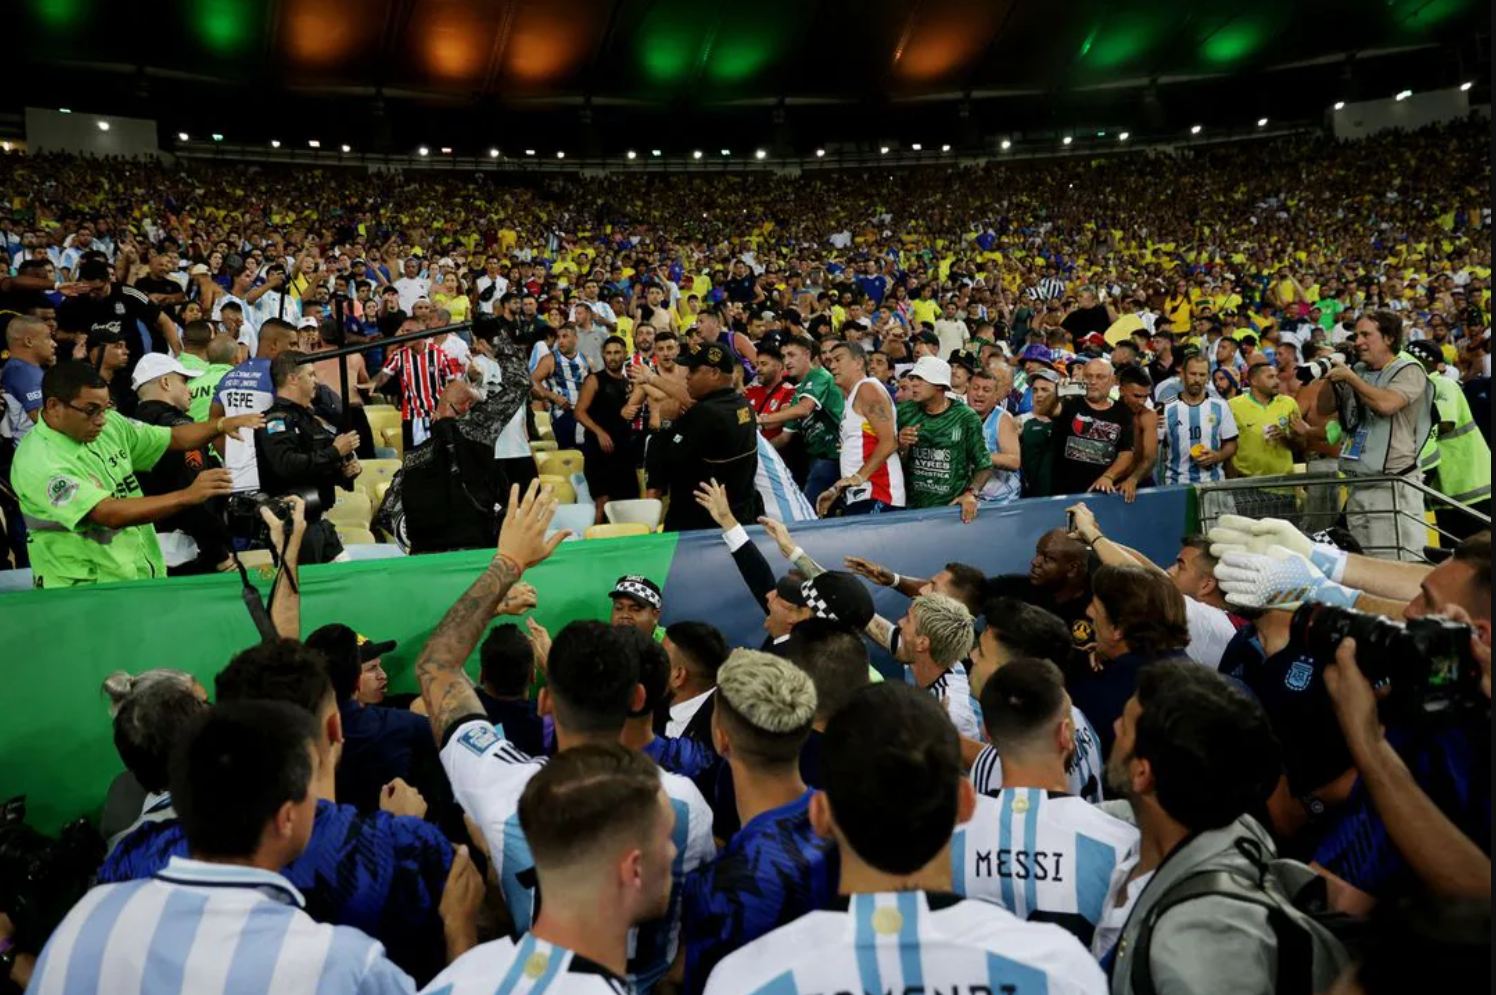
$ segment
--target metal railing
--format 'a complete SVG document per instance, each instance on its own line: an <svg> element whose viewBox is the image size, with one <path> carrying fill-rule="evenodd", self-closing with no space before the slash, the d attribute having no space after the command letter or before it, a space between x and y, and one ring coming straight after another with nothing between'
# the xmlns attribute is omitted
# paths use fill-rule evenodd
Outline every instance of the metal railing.
<svg viewBox="0 0 1496 995"><path fill-rule="evenodd" d="M1398 475L1345 476L1311 467L1309 472L1275 476L1238 478L1196 485L1201 531L1208 531L1222 515L1233 514L1254 518L1274 517L1289 521L1303 533L1312 534L1341 525L1360 541L1366 555L1390 559L1427 559L1423 552L1430 531L1437 537L1437 546L1452 548L1461 539L1442 525L1424 518L1424 510L1449 508L1463 524L1472 524L1481 529L1490 529L1490 516L1441 493L1421 481ZM1386 497L1377 501L1378 507L1350 507L1349 494L1371 488L1386 488ZM1413 544L1399 537L1412 534L1414 525L1425 541Z"/></svg>

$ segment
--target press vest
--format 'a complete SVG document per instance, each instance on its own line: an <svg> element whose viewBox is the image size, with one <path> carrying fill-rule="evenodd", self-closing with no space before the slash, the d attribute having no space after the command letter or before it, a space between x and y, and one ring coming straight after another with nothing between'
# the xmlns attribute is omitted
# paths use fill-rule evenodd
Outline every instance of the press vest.
<svg viewBox="0 0 1496 995"><path fill-rule="evenodd" d="M1360 427L1350 435L1341 451L1338 468L1349 475L1375 475L1387 473L1406 473L1418 465L1417 455L1410 466L1392 467L1387 466L1395 415L1388 417L1377 416L1368 409ZM1433 389L1426 383L1422 399L1417 404L1415 430L1415 454L1421 451L1433 428L1432 413ZM1388 382L1404 368L1419 365L1413 360L1396 358L1380 371L1373 371L1358 365L1356 373L1371 386L1379 387Z"/></svg>

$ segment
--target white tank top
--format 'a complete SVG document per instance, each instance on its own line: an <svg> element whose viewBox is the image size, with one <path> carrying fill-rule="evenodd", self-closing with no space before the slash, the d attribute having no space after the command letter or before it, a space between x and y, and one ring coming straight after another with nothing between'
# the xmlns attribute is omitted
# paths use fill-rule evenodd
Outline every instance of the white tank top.
<svg viewBox="0 0 1496 995"><path fill-rule="evenodd" d="M865 378L856 384L847 399L840 425L840 471L843 478L856 473L876 449L878 439L874 430L854 408L858 392L866 388L880 392L887 397L887 388L875 378ZM903 474L898 452L894 451L863 485L845 491L845 502L849 504L871 499L879 500L892 507L906 507L906 499Z"/></svg>

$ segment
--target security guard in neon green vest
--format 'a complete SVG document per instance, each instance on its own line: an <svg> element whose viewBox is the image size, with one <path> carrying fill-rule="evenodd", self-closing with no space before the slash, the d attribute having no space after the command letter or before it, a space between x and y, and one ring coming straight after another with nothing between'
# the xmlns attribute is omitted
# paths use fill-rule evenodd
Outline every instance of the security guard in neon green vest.
<svg viewBox="0 0 1496 995"><path fill-rule="evenodd" d="M28 550L36 586L48 588L166 576L166 568L152 523L233 489L227 470L204 470L187 489L146 498L134 473L152 467L166 451L203 448L217 435L264 423L258 413L166 428L132 421L111 408L108 384L87 362L73 361L54 365L42 378L43 406L39 422L17 448L11 476L28 529Z"/></svg>
<svg viewBox="0 0 1496 995"><path fill-rule="evenodd" d="M1445 361L1437 343L1425 340L1411 343L1406 350L1423 365L1435 390L1436 429L1434 439L1440 455L1429 483L1443 494L1486 514L1490 514L1491 482L1491 455L1489 447L1478 427L1459 383L1438 371ZM1473 534L1480 526L1476 521L1450 507L1436 508L1436 519L1441 529L1457 537Z"/></svg>

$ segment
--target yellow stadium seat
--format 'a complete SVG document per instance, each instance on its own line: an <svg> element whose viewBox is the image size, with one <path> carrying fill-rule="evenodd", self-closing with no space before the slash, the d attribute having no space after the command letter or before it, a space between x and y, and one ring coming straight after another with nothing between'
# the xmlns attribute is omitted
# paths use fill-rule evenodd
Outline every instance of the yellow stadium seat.
<svg viewBox="0 0 1496 995"><path fill-rule="evenodd" d="M401 421L398 409L391 405L375 404L365 406L364 410L370 425L373 437L376 445L395 449L398 456L403 456L403 441Z"/></svg>
<svg viewBox="0 0 1496 995"><path fill-rule="evenodd" d="M547 452L553 452L558 449L558 445L554 438L539 440L530 442L529 447L532 452L536 454Z"/></svg>
<svg viewBox="0 0 1496 995"><path fill-rule="evenodd" d="M375 544L379 541L374 535L371 530L366 527L336 524L336 529L338 536L344 545Z"/></svg>
<svg viewBox="0 0 1496 995"><path fill-rule="evenodd" d="M572 474L583 472L584 458L581 450L571 449L559 449L552 451L537 452L536 459L540 474L560 475L570 479Z"/></svg>
<svg viewBox="0 0 1496 995"><path fill-rule="evenodd" d="M554 433L550 412L535 412L534 416L537 433L537 441L555 441Z"/></svg>
<svg viewBox="0 0 1496 995"><path fill-rule="evenodd" d="M656 499L636 499L630 500L607 501L604 506L604 514L610 524L634 523L643 524L652 531L660 525L663 515L663 506L661 501Z"/></svg>
<svg viewBox="0 0 1496 995"><path fill-rule="evenodd" d="M642 523L607 523L590 526L584 531L584 538L590 540L650 535L650 528Z"/></svg>
<svg viewBox="0 0 1496 995"><path fill-rule="evenodd" d="M333 507L325 511L325 516L336 525L349 524L367 527L373 517L373 506L370 496L361 489L350 492L339 491L337 500Z"/></svg>
<svg viewBox="0 0 1496 995"><path fill-rule="evenodd" d="M377 507L383 495L378 492L378 484L390 482L402 464L402 460L394 459L361 460L362 470L355 482L355 488L366 494L372 506Z"/></svg>
<svg viewBox="0 0 1496 995"><path fill-rule="evenodd" d="M391 481L387 480L380 480L375 484L373 506L376 510L382 504L391 485Z"/></svg>
<svg viewBox="0 0 1496 995"><path fill-rule="evenodd" d="M542 487L550 487L553 498L562 504L569 504L576 503L577 497L575 489L569 479L558 475L542 474L538 478Z"/></svg>

